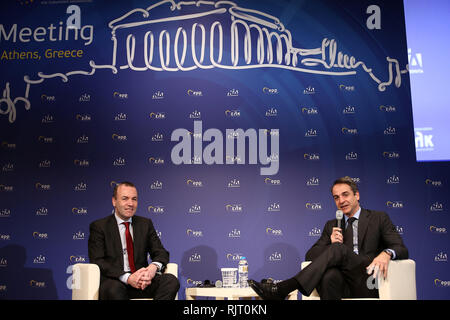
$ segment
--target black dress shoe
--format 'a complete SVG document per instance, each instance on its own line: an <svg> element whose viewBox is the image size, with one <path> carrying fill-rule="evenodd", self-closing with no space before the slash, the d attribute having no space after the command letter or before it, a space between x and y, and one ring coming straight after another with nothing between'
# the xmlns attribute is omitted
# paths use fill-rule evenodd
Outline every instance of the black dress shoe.
<svg viewBox="0 0 450 320"><path fill-rule="evenodd" d="M251 279L247 281L249 285L263 300L283 300L287 297L285 296L279 292L278 287L277 285L269 282L263 283L257 282Z"/></svg>

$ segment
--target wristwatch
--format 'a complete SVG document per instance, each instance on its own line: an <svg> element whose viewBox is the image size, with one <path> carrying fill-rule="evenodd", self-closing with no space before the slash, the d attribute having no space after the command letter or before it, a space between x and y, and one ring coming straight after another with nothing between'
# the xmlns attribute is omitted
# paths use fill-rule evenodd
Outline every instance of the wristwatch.
<svg viewBox="0 0 450 320"><path fill-rule="evenodd" d="M388 250L390 249L384 249L386 250L382 250L389 255L390 255L391 259L393 256L393 255L392 251Z"/></svg>
<svg viewBox="0 0 450 320"><path fill-rule="evenodd" d="M154 264L157 268L157 272L162 272L163 266L161 263L157 262L153 262L150 264Z"/></svg>

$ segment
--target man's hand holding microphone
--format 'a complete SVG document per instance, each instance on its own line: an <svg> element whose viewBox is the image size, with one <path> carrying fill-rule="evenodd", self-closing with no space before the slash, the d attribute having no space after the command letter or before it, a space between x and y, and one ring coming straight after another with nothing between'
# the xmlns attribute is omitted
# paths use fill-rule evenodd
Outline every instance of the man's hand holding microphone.
<svg viewBox="0 0 450 320"><path fill-rule="evenodd" d="M342 210L338 210L336 211L337 227L333 227L333 229L332 233L330 237L331 241L331 243L343 243L343 235L341 226L343 217L343 212Z"/></svg>

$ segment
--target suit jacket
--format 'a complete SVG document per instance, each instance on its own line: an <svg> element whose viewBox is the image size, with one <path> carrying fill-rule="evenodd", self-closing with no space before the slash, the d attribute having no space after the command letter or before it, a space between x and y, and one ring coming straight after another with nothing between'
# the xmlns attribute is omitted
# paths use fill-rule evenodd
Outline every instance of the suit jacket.
<svg viewBox="0 0 450 320"><path fill-rule="evenodd" d="M385 249L391 249L395 251L396 255L396 259L408 259L408 251L396 229L389 217L385 212L375 211L362 208L358 222L358 244L359 256L366 260L368 266L373 259ZM313 260L321 254L331 242L330 236L331 236L333 227L337 227L337 219L327 221L325 225L322 233L319 239L306 254L306 260Z"/></svg>
<svg viewBox="0 0 450 320"><path fill-rule="evenodd" d="M88 244L88 251L90 262L98 265L100 269L102 277L117 278L124 274L123 250L118 227L114 214L91 223ZM151 220L146 218L134 215L132 219L133 235L134 259L136 270L148 266L148 262L147 258L149 253L152 260L162 263L164 269L169 261L169 252L165 250L156 232Z"/></svg>

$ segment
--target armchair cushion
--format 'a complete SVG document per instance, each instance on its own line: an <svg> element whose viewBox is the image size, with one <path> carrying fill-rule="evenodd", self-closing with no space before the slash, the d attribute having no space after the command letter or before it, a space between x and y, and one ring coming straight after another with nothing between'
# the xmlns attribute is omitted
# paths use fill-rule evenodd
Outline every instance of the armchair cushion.
<svg viewBox="0 0 450 320"><path fill-rule="evenodd" d="M100 271L99 267L95 264L87 263L78 263L73 266L72 272L72 300L98 300L99 295L100 277ZM175 263L168 263L165 268L164 273L174 274L173 275L178 278L178 265Z"/></svg>
<svg viewBox="0 0 450 320"><path fill-rule="evenodd" d="M410 259L405 260L394 260L389 262L387 279L385 280L381 277L376 278L378 282L379 298L381 300L417 300L416 290L415 261ZM302 295L302 300L316 300L321 298L315 288L309 297ZM305 268L312 261L305 261L301 263L301 269Z"/></svg>

